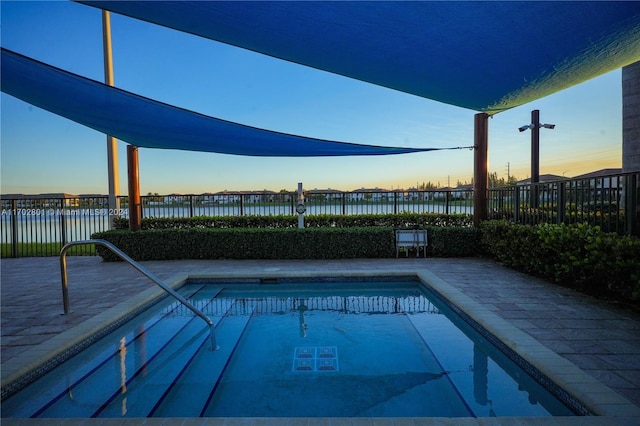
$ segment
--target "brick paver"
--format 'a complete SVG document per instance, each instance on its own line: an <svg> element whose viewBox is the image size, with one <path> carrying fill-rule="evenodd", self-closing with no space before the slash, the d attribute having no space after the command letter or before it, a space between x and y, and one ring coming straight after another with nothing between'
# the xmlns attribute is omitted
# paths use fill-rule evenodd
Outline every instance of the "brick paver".
<svg viewBox="0 0 640 426"><path fill-rule="evenodd" d="M329 272L334 271L378 271L382 274L387 270L428 271L465 294L512 325L522 330L547 347L640 407L640 315L635 311L594 299L557 285L504 268L490 260L470 258L460 259L401 259L305 261L236 261L232 260L144 262L144 266L162 279L167 279L179 273L199 272L234 273L291 273L297 271ZM1 356L3 364L33 347L155 285L130 266L120 262L106 264L96 257L69 257L69 290L72 314L62 315L59 259L44 258L3 259L1 263Z"/></svg>

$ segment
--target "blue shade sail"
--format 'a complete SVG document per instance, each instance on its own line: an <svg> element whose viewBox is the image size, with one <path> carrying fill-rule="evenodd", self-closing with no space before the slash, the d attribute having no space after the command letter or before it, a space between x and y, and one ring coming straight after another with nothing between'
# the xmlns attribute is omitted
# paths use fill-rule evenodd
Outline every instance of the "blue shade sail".
<svg viewBox="0 0 640 426"><path fill-rule="evenodd" d="M308 66L446 103L491 114L521 105L640 60L640 1L397 1L393 2L375 1L299 1L218 2L202 1L79 1L85 4Z"/></svg>
<svg viewBox="0 0 640 426"><path fill-rule="evenodd" d="M378 155L401 154L453 148L413 148L372 146L316 139L255 128L207 116L142 97L56 68L2 48L0 60L1 91L38 107L139 147L183 150L254 156L279 156L283 157Z"/></svg>

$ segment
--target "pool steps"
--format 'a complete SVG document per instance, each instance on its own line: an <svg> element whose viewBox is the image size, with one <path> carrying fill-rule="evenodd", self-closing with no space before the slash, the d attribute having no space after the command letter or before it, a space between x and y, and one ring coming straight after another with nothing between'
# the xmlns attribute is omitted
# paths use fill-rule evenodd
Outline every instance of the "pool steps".
<svg viewBox="0 0 640 426"><path fill-rule="evenodd" d="M208 345L207 332L195 318L176 315L173 309L161 319L147 322L138 334L123 337L118 347L116 341L112 350L86 372L71 372L69 376L61 378L55 389L58 395L54 402L38 409L24 408L32 412L21 412L25 416L39 415L50 418L85 418L106 417L133 418L163 416L166 407L162 402L171 400L173 394L187 391L190 396L187 402L178 408L178 415L192 415L205 411L233 352L252 315L228 315L234 303L230 302L226 312L214 318L214 324L220 337L226 343L219 351L211 351ZM188 375L190 369L206 372L206 377L195 375L192 381L181 383L181 378ZM93 400L97 395L104 402L100 408L83 404L82 400ZM138 353L137 343L145 339L145 355ZM133 350L134 356L125 354ZM119 370L119 374L114 374L114 368ZM134 412L130 407L136 407Z"/></svg>
<svg viewBox="0 0 640 426"><path fill-rule="evenodd" d="M92 245L105 247L150 279L175 299L180 302L206 322L209 327L210 334L211 350L219 350L216 340L215 328L212 320L189 302L181 295L147 269L137 262L111 243L105 240L95 239L85 240L69 242L63 246L60 252L60 261L62 285L63 305L65 314L70 313L70 306L68 292L68 281L66 261L66 253L71 247L81 245Z"/></svg>

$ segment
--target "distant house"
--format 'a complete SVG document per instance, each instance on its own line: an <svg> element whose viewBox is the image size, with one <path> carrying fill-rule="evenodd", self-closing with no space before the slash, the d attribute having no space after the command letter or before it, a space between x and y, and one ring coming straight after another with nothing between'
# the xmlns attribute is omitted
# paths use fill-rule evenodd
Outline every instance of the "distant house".
<svg viewBox="0 0 640 426"><path fill-rule="evenodd" d="M77 207L80 205L80 201L77 195L62 193L47 193L43 194L30 195L20 194L5 194L1 195L3 208L11 208L11 200L16 200L17 208L46 208Z"/></svg>
<svg viewBox="0 0 640 426"><path fill-rule="evenodd" d="M451 193L454 189L450 187L444 187L440 188L437 188L436 192L431 193L431 198L435 200L442 200L446 199L447 195L447 193Z"/></svg>
<svg viewBox="0 0 640 426"><path fill-rule="evenodd" d="M384 189L376 188L371 189L361 188L353 191L348 195L350 201L385 201L389 199L389 191Z"/></svg>
<svg viewBox="0 0 640 426"><path fill-rule="evenodd" d="M305 197L306 200L323 201L328 201L337 200L341 199L343 192L341 191L329 188L325 189L319 189L315 188L313 189L304 191Z"/></svg>
<svg viewBox="0 0 640 426"><path fill-rule="evenodd" d="M179 203L183 201L183 197L182 195L177 193L173 193L165 196L163 198L164 203L168 204Z"/></svg>
<svg viewBox="0 0 640 426"><path fill-rule="evenodd" d="M621 174L622 168L607 168L574 177L576 187L583 189L589 189L594 195L596 200L605 200L618 201L623 195L623 184Z"/></svg>
<svg viewBox="0 0 640 426"><path fill-rule="evenodd" d="M242 193L238 191L230 191L224 190L211 194L212 193L205 194L205 203L221 204L226 203L235 203L239 202Z"/></svg>
<svg viewBox="0 0 640 426"><path fill-rule="evenodd" d="M608 169L603 169L596 171L591 172L581 175L573 177L575 179L588 179L608 176L612 175L621 174L623 169L619 168L606 168Z"/></svg>
<svg viewBox="0 0 640 426"><path fill-rule="evenodd" d="M78 196L79 200L79 205L83 207L98 208L109 208L109 200L108 196L100 194L81 194Z"/></svg>
<svg viewBox="0 0 640 426"><path fill-rule="evenodd" d="M407 201L415 201L424 199L424 193L423 191L413 187L409 187L407 190L403 190L405 195L404 196Z"/></svg>
<svg viewBox="0 0 640 426"><path fill-rule="evenodd" d="M458 187L451 189L451 192L452 198L459 199L468 199L473 198L473 188L474 190L473 184L462 184L464 185L459 185Z"/></svg>
<svg viewBox="0 0 640 426"><path fill-rule="evenodd" d="M264 189L260 191L251 191L245 192L245 201L252 203L265 202L273 202L276 197L276 192Z"/></svg>
<svg viewBox="0 0 640 426"><path fill-rule="evenodd" d="M215 194L211 193L202 193L204 194L200 194L199 199L202 204L205 205L215 204L216 203L215 198Z"/></svg>
<svg viewBox="0 0 640 426"><path fill-rule="evenodd" d="M539 183L550 182L566 180L570 179L563 176L562 176L551 174L541 174L543 175L539 175ZM516 185L529 185L531 182L531 178L526 178L528 179L521 180L517 182L516 181Z"/></svg>
<svg viewBox="0 0 640 426"><path fill-rule="evenodd" d="M394 189L393 191L395 199L399 201L408 201L412 198L410 198L410 194L408 190L400 189Z"/></svg>
<svg viewBox="0 0 640 426"><path fill-rule="evenodd" d="M562 176L550 174L543 174L539 176L539 184L543 184L545 185L540 185L538 197L539 201L551 201L557 199L557 192L559 188L556 183L559 182L569 180L569 178ZM525 194L530 194L533 189L529 186L531 183L531 177L517 182L516 181L516 186L525 187L520 190L521 196L532 196Z"/></svg>
<svg viewBox="0 0 640 426"><path fill-rule="evenodd" d="M591 187L598 188L605 188L618 187L620 183L619 181L622 170L621 168L610 168L606 169L603 169L574 177L574 179L583 180L589 181Z"/></svg>

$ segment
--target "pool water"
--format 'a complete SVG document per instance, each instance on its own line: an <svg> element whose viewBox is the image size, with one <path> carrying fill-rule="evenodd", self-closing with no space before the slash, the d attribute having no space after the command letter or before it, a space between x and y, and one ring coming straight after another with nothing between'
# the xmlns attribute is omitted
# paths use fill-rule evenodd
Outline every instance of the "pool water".
<svg viewBox="0 0 640 426"><path fill-rule="evenodd" d="M188 283L179 291L215 321L218 350L212 352L207 325L183 306L166 299L3 402L2 417L84 418L97 417L472 417L501 416L566 416L574 413L448 309L418 281L407 280L379 282L302 282L282 284L216 283Z"/></svg>

